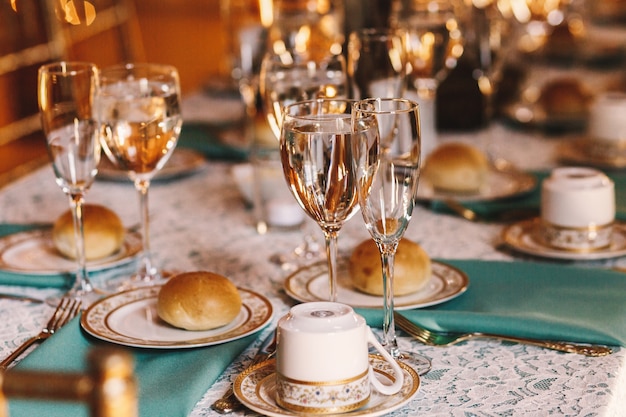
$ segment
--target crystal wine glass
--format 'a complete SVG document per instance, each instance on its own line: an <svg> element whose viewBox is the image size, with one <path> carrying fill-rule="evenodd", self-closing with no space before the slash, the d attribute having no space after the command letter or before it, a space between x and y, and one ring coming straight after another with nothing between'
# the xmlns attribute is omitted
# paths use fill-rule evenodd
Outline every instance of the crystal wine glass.
<svg viewBox="0 0 626 417"><path fill-rule="evenodd" d="M130 288L143 285L151 285L166 277L169 273L158 270L151 257L149 230L148 193L152 178L165 164L176 147L182 124L180 104L180 85L178 71L173 66L147 63L118 65L101 70L101 89L98 100L98 109L100 120L103 125L102 144L107 157L116 165L127 172L139 195L143 250L141 254L139 270L130 280L124 283L122 287Z"/></svg>
<svg viewBox="0 0 626 417"><path fill-rule="evenodd" d="M366 227L380 251L382 266L383 292L383 344L393 357L400 359L414 366L422 374L430 368L430 361L424 357L399 351L396 339L393 314L394 306L393 280L394 276L394 259L397 247L409 223L417 199L421 146L419 108L417 103L406 99L380 98L364 99L356 103L354 111L355 117L374 117L379 130L380 146L378 164L374 173L367 169L363 169L363 157L356 151L357 170L357 185L359 204Z"/></svg>
<svg viewBox="0 0 626 417"><path fill-rule="evenodd" d="M262 61L260 79L260 91L267 120L276 139L273 143L257 143L252 153L252 161L258 155L265 159L273 159L274 155L278 158L278 141L282 124L282 111L285 106L296 102L320 98L347 98L347 80L345 58L326 49L310 49L302 52L278 48L268 52ZM308 230L310 223L305 220L302 226L304 237L303 242L294 249L292 256L277 254L272 257L280 263L283 269L295 269L301 260L309 261L320 256L320 245L317 240L315 234ZM257 213L257 230L263 234L267 229L263 215Z"/></svg>
<svg viewBox="0 0 626 417"><path fill-rule="evenodd" d="M401 97L405 90L407 71L406 36L402 30L383 28L365 28L352 32L349 37L348 48L348 70L351 86L351 98L362 99L373 97Z"/></svg>
<svg viewBox="0 0 626 417"><path fill-rule="evenodd" d="M56 182L68 197L73 214L76 248L77 269L73 285L68 294L80 300L84 309L102 295L96 292L88 276L84 243L83 210L84 196L93 183L96 176L101 153L101 146L99 140L99 125L95 116L94 105L99 86L98 68L93 64L81 62L58 62L45 65L39 68L38 77L38 103L43 129L47 142L47 148L56 178Z"/></svg>
<svg viewBox="0 0 626 417"><path fill-rule="evenodd" d="M412 0L395 3L400 7L395 7L392 11L392 26L404 29L407 35L407 51L410 70L409 77L408 90L404 97L410 98L420 103L421 125L424 140L422 144L422 155L424 159L437 145L436 116L436 96L439 85L456 65L464 50L464 43L463 32L457 16L462 14L461 6L462 2L458 0Z"/></svg>
<svg viewBox="0 0 626 417"><path fill-rule="evenodd" d="M337 289L337 236L344 222L354 214L358 205L357 201L356 174L353 168L353 142L372 147L378 143L378 131L375 125L365 118L356 119L353 127L352 101L345 99L317 99L296 103L285 107L280 140L280 150L284 175L292 193L305 212L318 223L324 233L329 273L329 301L336 301ZM373 165L376 161L367 161ZM367 169L366 165L359 169Z"/></svg>

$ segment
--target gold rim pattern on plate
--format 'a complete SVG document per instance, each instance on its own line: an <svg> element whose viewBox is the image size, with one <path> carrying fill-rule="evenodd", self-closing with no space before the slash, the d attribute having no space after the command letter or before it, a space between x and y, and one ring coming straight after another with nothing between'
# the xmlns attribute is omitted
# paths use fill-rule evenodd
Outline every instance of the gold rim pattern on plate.
<svg viewBox="0 0 626 417"><path fill-rule="evenodd" d="M527 254L546 258L566 260L597 260L614 258L626 255L626 230L623 224L619 223L615 223L611 243L608 247L590 251L575 251L556 248L547 244L542 239L538 238L539 234L538 228L542 226L539 218L535 218L508 225L502 232L502 238L505 243L512 248L520 252Z"/></svg>
<svg viewBox="0 0 626 417"><path fill-rule="evenodd" d="M415 293L394 297L394 307L398 310L421 308L442 303L457 297L467 290L469 283L469 279L465 273L457 268L439 261L431 261L432 275L430 280L426 287ZM326 261L321 261L302 268L289 275L284 283L284 289L291 298L301 302L324 301L325 293L316 287L322 287L327 288L328 271ZM363 293L355 289L351 284L348 269L348 260L344 258L338 260L338 290L337 301L344 303L356 308L382 308L382 297Z"/></svg>
<svg viewBox="0 0 626 417"><path fill-rule="evenodd" d="M603 155L597 153L591 152L589 139L584 137L574 140L568 141L560 145L558 154L561 160L566 162L575 163L605 169L621 169L626 168L626 156L622 153L605 154Z"/></svg>
<svg viewBox="0 0 626 417"><path fill-rule="evenodd" d="M271 359L250 367L237 376L233 385L234 393L241 403L250 409L266 416L275 417L291 416L295 414L280 407L275 402L275 359ZM415 370L403 362L398 362L404 373L404 383L399 393L389 396L382 395L373 388L370 400L363 408L340 414L349 417L355 416L372 417L380 416L391 412L405 405L416 396L420 387L420 378ZM393 372L387 362L376 354L369 354L370 362L378 378L388 381ZM297 413L301 416L311 416L320 414L302 413Z"/></svg>
<svg viewBox="0 0 626 417"><path fill-rule="evenodd" d="M243 304L240 314L230 323L219 328L206 331L189 331L172 327L159 319L156 313L156 302L161 286L148 286L125 291L108 296L91 305L81 316L81 327L89 334L99 339L124 346L163 349L191 348L215 345L238 339L253 333L262 328L271 321L273 314L272 304L267 298L251 290L238 288ZM115 324L131 317L140 322L133 329L133 334L119 329ZM169 337L173 333L175 337Z"/></svg>
<svg viewBox="0 0 626 417"><path fill-rule="evenodd" d="M514 169L498 169L492 166L487 174L487 178L484 185L478 192L472 193L461 193L447 192L435 189L426 179L421 178L420 181L417 198L423 201L433 201L450 199L454 199L460 202L471 202L490 201L518 196L531 192L537 186L537 180L536 176L530 173Z"/></svg>
<svg viewBox="0 0 626 417"><path fill-rule="evenodd" d="M76 269L76 261L62 256L54 246L51 227L16 233L0 238L0 269L7 271L19 273L27 273L33 275L45 275L63 273L73 273ZM136 232L127 230L120 250L110 256L100 259L87 261L87 271L97 271L112 268L130 262L142 249L141 236ZM44 259L49 264L58 264L58 268L38 266L36 262L19 263L13 258L14 252L23 253L30 251L26 256L30 259Z"/></svg>

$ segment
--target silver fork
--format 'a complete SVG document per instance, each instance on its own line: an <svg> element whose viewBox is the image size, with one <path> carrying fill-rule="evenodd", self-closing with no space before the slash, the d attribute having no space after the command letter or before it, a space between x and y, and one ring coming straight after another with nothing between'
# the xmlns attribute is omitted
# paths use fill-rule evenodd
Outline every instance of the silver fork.
<svg viewBox="0 0 626 417"><path fill-rule="evenodd" d="M40 333L28 339L6 358L0 363L0 369L6 369L8 366L31 346L36 343L40 343L48 338L64 325L77 315L80 310L81 304L80 300L64 297L60 302L50 319Z"/></svg>
<svg viewBox="0 0 626 417"><path fill-rule="evenodd" d="M500 340L526 344L546 348L563 352L580 354L588 356L605 356L613 352L609 347L596 345L576 344L568 342L541 340L502 335L477 332L463 333L432 331L416 325L398 312L394 312L394 319L397 326L415 339L424 344L432 346L447 346L462 342L472 338L492 338Z"/></svg>

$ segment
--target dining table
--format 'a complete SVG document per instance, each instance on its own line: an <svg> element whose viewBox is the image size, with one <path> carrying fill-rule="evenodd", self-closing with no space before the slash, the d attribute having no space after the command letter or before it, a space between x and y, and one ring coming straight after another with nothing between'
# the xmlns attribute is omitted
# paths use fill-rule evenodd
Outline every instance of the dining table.
<svg viewBox="0 0 626 417"><path fill-rule="evenodd" d="M399 311L422 325L460 329L501 330L511 334L548 338L568 338L576 342L609 345L613 353L600 358L491 339L475 339L447 347L422 345L400 329L397 333L400 349L427 357L433 367L413 382L415 389L401 406L358 411L347 415L436 416L578 416L618 417L626 415L626 252L604 257L585 256L555 257L529 253L505 242L503 233L512 221L468 221L435 199L419 199L404 237L418 243L435 263L463 275L467 282L447 298L425 305L408 303ZM85 331L78 316L47 340L26 352L12 367L63 372L83 369L86 352L96 346L115 346L130 352L135 362L140 416L196 417L220 415L211 406L249 366L264 339L274 331L278 320L300 301L287 283L313 263L324 269L324 252L305 259L294 254L294 249L303 242L305 233L311 233L323 247L321 228L308 219L303 227L257 232L252 205L241 191L252 184L243 184L233 175L235 168L248 165L246 146L236 147L227 139L236 131L221 123L229 109L239 110L232 98L197 92L186 96L183 103L184 122L177 150L191 149L203 156L201 164L153 180L149 204L152 257L161 269L174 272L211 271L231 279L242 291L249 291L269 302L271 315L251 332L223 342L194 346L166 346L120 343ZM439 142L456 141L471 143L537 180L532 189L499 200L470 202L478 211L501 210L522 205L539 207L541 180L555 167L568 163L560 158L563 147L585 133L577 132L554 135L539 129L522 128L496 120L488 126L470 131L439 132ZM5 237L50 226L68 207L67 197L59 190L49 163L0 187L0 234ZM0 360L6 357L25 340L39 332L55 308L50 304L0 298ZM72 273L40 273L6 270L6 247L0 248L0 293L20 294L43 299L64 293ZM101 204L115 211L130 230L139 222L139 208L134 185L126 178L98 177L86 196L86 203ZM83 416L88 412L82 405L63 402L9 399L10 416ZM358 211L343 225L338 238L339 258L345 261L357 245L371 238ZM96 288L132 274L136 266L133 259L89 271ZM606 173L616 181L617 223L626 217L626 184L626 173L614 168ZM354 306L379 336L381 332L381 305ZM233 416L258 415L245 406L233 412ZM263 415L284 415L273 408Z"/></svg>

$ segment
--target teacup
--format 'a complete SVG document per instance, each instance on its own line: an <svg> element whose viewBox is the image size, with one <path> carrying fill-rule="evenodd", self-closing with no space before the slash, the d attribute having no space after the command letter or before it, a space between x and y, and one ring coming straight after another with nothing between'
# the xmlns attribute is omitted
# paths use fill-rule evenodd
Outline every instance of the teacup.
<svg viewBox="0 0 626 417"><path fill-rule="evenodd" d="M610 246L612 240L613 226L615 215L615 193L613 181L600 171L591 168L573 167L554 168L549 178L543 181L541 195L541 216L542 222L541 235L547 244L558 249L578 251L589 251L602 249Z"/></svg>
<svg viewBox="0 0 626 417"><path fill-rule="evenodd" d="M377 340L363 317L355 313L351 307L344 304L332 302L310 302L294 306L287 315L281 318L278 323L276 361L276 401L279 406L291 411L321 414L340 413L358 409L369 401L372 386L383 395L392 395L398 393L403 384L403 371L398 364ZM380 381L376 376L369 362L369 345L372 345L389 364L394 376L388 375L393 382L388 385Z"/></svg>
<svg viewBox="0 0 626 417"><path fill-rule="evenodd" d="M599 94L591 106L590 111L588 130L588 151L593 156L604 158L614 158L626 156L626 122L623 117L626 111L626 93L613 91L610 91Z"/></svg>

